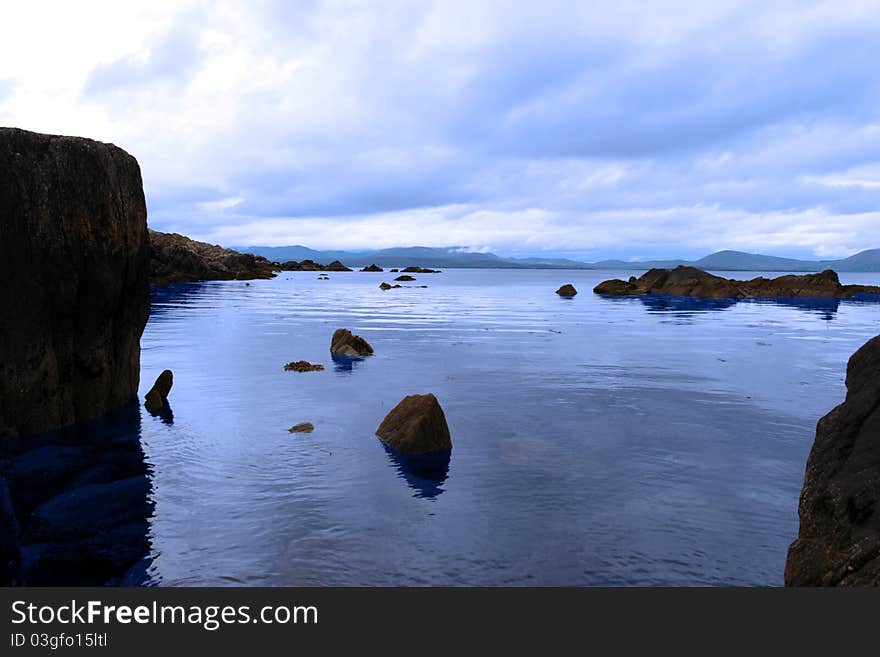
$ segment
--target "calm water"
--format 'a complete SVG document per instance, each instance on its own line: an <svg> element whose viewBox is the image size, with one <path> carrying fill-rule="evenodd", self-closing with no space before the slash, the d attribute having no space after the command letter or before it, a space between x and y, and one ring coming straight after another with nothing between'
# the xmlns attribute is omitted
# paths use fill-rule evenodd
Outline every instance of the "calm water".
<svg viewBox="0 0 880 657"><path fill-rule="evenodd" d="M416 278L430 287L381 291L377 285L395 274L334 273L324 282L313 272L282 273L276 280L180 285L154 291L152 315L143 338L141 396L164 367L174 370L173 422L143 413L141 440L153 475L155 514L151 521L152 580L160 585L767 585L781 584L787 546L797 533L797 498L817 419L843 399L845 363L854 350L880 331L880 305L832 302L771 303L599 298L590 291L597 282L633 272L452 270ZM435 392L445 409L454 445L445 480L422 479L395 461L373 434L383 417L405 394ZM376 356L353 364L333 363L328 350L331 333L346 326L372 343ZM326 364L324 373L284 372L283 363L301 359ZM843 282L880 283L880 275L850 273ZM581 292L569 301L553 294L566 281ZM287 428L305 420L316 426L313 434L289 434Z"/></svg>

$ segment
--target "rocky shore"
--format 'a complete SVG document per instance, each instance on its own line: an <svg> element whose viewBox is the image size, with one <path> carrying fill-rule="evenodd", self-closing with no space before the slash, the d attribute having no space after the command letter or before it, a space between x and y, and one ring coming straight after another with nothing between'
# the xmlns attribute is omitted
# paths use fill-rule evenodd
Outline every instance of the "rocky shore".
<svg viewBox="0 0 880 657"><path fill-rule="evenodd" d="M274 278L276 266L264 257L241 253L215 245L193 240L185 236L174 233L165 233L149 230L151 248L150 263L150 282L156 285L166 285L171 283L216 280L248 280Z"/></svg>
<svg viewBox="0 0 880 657"><path fill-rule="evenodd" d="M880 287L841 284L836 272L829 270L814 274L796 275L786 275L771 279L760 277L745 281L720 277L693 267L680 266L673 269L651 269L640 277L632 277L627 281L615 279L605 281L593 288L596 294L616 296L652 295L690 296L704 298L784 298L789 297L852 298L861 294L870 295L880 295Z"/></svg>
<svg viewBox="0 0 880 657"><path fill-rule="evenodd" d="M800 527L798 537L790 546L785 569L785 584L791 586L880 586L880 335L868 342L850 358L847 369L845 401L819 421L813 446L808 459L799 508Z"/></svg>

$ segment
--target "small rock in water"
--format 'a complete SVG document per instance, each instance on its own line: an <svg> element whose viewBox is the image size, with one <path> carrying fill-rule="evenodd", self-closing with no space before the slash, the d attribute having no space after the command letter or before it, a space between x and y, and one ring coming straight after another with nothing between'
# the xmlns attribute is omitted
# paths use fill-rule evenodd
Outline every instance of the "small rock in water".
<svg viewBox="0 0 880 657"><path fill-rule="evenodd" d="M167 404L167 398L173 384L173 374L171 370L164 370L155 381L154 385L145 396L145 406L148 411L155 412L159 412L166 408Z"/></svg>
<svg viewBox="0 0 880 657"><path fill-rule="evenodd" d="M351 357L359 357L368 356L373 354L373 350L367 341L359 336L353 334L347 329L342 328L336 330L332 336L330 349L331 353Z"/></svg>
<svg viewBox="0 0 880 657"><path fill-rule="evenodd" d="M422 395L411 395L404 398L385 418L376 431L377 436L389 447L403 454L423 454L451 450L452 445L449 431L444 412L434 394L429 393Z"/></svg>
<svg viewBox="0 0 880 657"><path fill-rule="evenodd" d="M559 288L556 292L556 294L566 297L572 297L576 295L577 291L572 284L565 284Z"/></svg>
<svg viewBox="0 0 880 657"><path fill-rule="evenodd" d="M304 422L295 425L288 430L291 433L311 433L314 429L313 423L308 422Z"/></svg>
<svg viewBox="0 0 880 657"><path fill-rule="evenodd" d="M397 268L394 268L390 269L391 274L392 273L395 273L399 272L399 269Z"/></svg>
<svg viewBox="0 0 880 657"><path fill-rule="evenodd" d="M290 362L284 365L284 370L287 371L305 372L314 371L322 371L326 368L321 364L313 364L303 360L294 362Z"/></svg>
<svg viewBox="0 0 880 657"><path fill-rule="evenodd" d="M362 269L361 268L361 272L383 272L384 270L380 267L374 264L372 264Z"/></svg>
<svg viewBox="0 0 880 657"><path fill-rule="evenodd" d="M387 282L383 282L379 285L380 289L385 290L397 288L401 288L402 286L398 284L392 285L387 283Z"/></svg>
<svg viewBox="0 0 880 657"><path fill-rule="evenodd" d="M396 281L414 281L417 279L412 276L404 274L404 275L399 276L394 279Z"/></svg>

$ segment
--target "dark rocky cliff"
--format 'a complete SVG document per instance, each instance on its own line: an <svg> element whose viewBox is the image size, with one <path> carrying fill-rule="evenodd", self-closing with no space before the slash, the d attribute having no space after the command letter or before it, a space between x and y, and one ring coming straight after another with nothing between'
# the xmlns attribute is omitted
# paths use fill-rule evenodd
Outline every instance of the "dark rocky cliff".
<svg viewBox="0 0 880 657"><path fill-rule="evenodd" d="M81 138L47 135L9 128L0 129L0 323L0 434L29 435L92 418L125 404L136 394L139 380L140 337L149 315L148 277L150 258L145 202L139 165L133 157L116 146Z"/></svg>
<svg viewBox="0 0 880 657"><path fill-rule="evenodd" d="M880 586L880 335L867 343L852 356L848 365L846 381L846 400L819 421L815 441L809 456L799 507L800 524L799 535L789 549L785 572L786 585L824 586L829 585Z"/></svg>

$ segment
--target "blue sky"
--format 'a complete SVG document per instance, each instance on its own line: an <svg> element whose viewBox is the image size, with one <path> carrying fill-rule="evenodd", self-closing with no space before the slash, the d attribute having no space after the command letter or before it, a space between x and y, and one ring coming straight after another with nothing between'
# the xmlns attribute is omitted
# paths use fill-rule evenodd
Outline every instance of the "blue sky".
<svg viewBox="0 0 880 657"><path fill-rule="evenodd" d="M0 23L0 124L112 141L135 155L141 164L152 227L223 244L285 245L353 249L409 245L459 246L511 255L557 254L588 259L699 256L723 247L800 257L838 257L880 244L880 2L456 2L264 2L162 2L18 3Z"/></svg>

